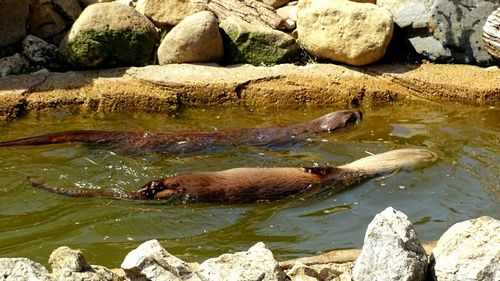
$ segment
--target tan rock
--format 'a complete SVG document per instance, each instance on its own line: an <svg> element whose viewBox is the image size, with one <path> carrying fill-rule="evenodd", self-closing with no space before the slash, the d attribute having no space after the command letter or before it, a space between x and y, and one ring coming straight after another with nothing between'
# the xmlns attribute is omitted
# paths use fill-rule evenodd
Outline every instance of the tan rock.
<svg viewBox="0 0 500 281"><path fill-rule="evenodd" d="M263 2L265 4L270 6L274 8L278 8L283 6L287 4L290 0L258 0L259 2Z"/></svg>
<svg viewBox="0 0 500 281"><path fill-rule="evenodd" d="M28 17L30 5L31 0L4 0L0 2L0 46L5 46L13 44L23 39L26 35L26 24Z"/></svg>
<svg viewBox="0 0 500 281"><path fill-rule="evenodd" d="M175 26L182 20L188 16L200 11L204 10L209 1L207 0L138 0L136 6L136 10L148 17L157 27Z"/></svg>
<svg viewBox="0 0 500 281"><path fill-rule="evenodd" d="M205 11L201 11L186 18L173 28L166 36L158 48L158 59L160 65L171 63L196 62L216 62L222 58L224 53L223 41L219 31L217 17L211 12Z"/></svg>
<svg viewBox="0 0 500 281"><path fill-rule="evenodd" d="M353 65L366 65L377 61L383 56L392 36L393 28L392 15L387 9L378 7L372 4L354 2L343 0L301 0L298 6L298 12L297 27L299 43L311 54L317 57L342 62Z"/></svg>
<svg viewBox="0 0 500 281"><path fill-rule="evenodd" d="M114 0L79 0L79 1L83 8L84 7L89 6L89 5L97 3L111 2Z"/></svg>
<svg viewBox="0 0 500 281"><path fill-rule="evenodd" d="M490 55L500 61L500 8L499 8L491 14L488 18L483 28L483 38L485 45L486 49Z"/></svg>

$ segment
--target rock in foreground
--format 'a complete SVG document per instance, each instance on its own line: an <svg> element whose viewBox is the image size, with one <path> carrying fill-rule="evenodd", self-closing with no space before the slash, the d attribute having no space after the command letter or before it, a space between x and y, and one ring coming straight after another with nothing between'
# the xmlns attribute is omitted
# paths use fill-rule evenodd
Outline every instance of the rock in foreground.
<svg viewBox="0 0 500 281"><path fill-rule="evenodd" d="M409 281L424 280L426 275L427 263L427 257L425 251L417 237L415 230L405 214L389 207L375 217L369 225L367 229L361 254L357 259L353 271L354 280L389 281Z"/></svg>
<svg viewBox="0 0 500 281"><path fill-rule="evenodd" d="M431 262L433 265L432 276L434 280L443 281L453 280L460 281L472 280L493 281L500 280L500 221L490 217L484 216L478 218L458 223L454 225L445 232L438 241L436 248L432 251Z"/></svg>
<svg viewBox="0 0 500 281"><path fill-rule="evenodd" d="M239 252L232 254L226 254L222 255L217 258L209 259L204 262L200 265L200 274L204 280L215 281L231 281L238 280L243 281L260 280L264 281L279 280L285 280L285 275L279 266L278 262L274 258L272 253L261 241L245 252Z"/></svg>

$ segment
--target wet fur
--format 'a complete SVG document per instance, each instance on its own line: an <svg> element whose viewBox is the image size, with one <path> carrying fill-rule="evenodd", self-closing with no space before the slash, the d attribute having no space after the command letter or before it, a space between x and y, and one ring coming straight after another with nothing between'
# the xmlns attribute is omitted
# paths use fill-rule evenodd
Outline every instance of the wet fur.
<svg viewBox="0 0 500 281"><path fill-rule="evenodd" d="M73 142L96 143L113 145L118 148L131 151L143 151L148 150L174 153L199 151L214 145L244 145L265 147L288 144L312 137L320 133L331 132L351 126L360 122L362 117L361 111L356 110L343 110L330 113L311 121L297 124L259 128L252 128L229 131L213 131L201 132L189 131L148 133L138 132L84 130L66 131L3 142L0 142L0 147L41 145Z"/></svg>
<svg viewBox="0 0 500 281"><path fill-rule="evenodd" d="M51 187L37 181L33 178L27 178L33 187L68 196L83 197L100 197L118 199L140 199L144 200L157 199L163 199L178 200L185 203L190 202L221 202L236 203L255 202L265 200L275 200L307 191L315 192L324 187L335 187L339 192L346 188L382 174L386 174L404 168L413 168L434 162L437 158L436 154L426 149L400 149L367 157L339 167L265 168L236 168L222 171L208 172L191 172L152 181L146 184L135 192L119 193L80 189L68 189Z"/></svg>

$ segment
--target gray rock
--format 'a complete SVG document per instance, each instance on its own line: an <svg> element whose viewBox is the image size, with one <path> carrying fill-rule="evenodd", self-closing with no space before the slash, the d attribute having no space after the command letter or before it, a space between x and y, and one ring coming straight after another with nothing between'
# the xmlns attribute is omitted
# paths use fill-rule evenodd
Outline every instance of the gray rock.
<svg viewBox="0 0 500 281"><path fill-rule="evenodd" d="M45 267L38 263L32 261L26 258L0 258L0 281L24 281L28 280L31 281L50 281L52 280L49 273Z"/></svg>
<svg viewBox="0 0 500 281"><path fill-rule="evenodd" d="M307 52L316 57L345 63L353 65L365 65L378 61L384 55L392 37L393 29L392 15L388 10L369 3L359 3L342 0L331 1L315 0L304 0L299 2L297 23L298 41Z"/></svg>
<svg viewBox="0 0 500 281"><path fill-rule="evenodd" d="M28 73L30 68L28 60L25 57L18 53L14 54L14 55L6 57L0 59L0 77L3 77L9 75L13 75L17 74Z"/></svg>
<svg viewBox="0 0 500 281"><path fill-rule="evenodd" d="M171 63L198 62L216 62L223 58L224 51L222 38L219 32L217 17L211 12L203 11L194 14L186 18L173 28L165 37L158 49L158 60L160 65Z"/></svg>
<svg viewBox="0 0 500 281"><path fill-rule="evenodd" d="M155 25L161 28L177 25L180 21L189 16L200 11L205 10L209 0L138 0L136 4L136 9L151 20Z"/></svg>
<svg viewBox="0 0 500 281"><path fill-rule="evenodd" d="M285 275L279 266L278 262L275 260L271 251L267 249L264 243L260 242L252 246L247 252L239 252L232 254L224 254L216 258L209 259L205 261L200 265L199 272L203 280L212 281L232 281L236 280L243 281L254 281L258 280L262 281L277 280L285 280Z"/></svg>
<svg viewBox="0 0 500 281"><path fill-rule="evenodd" d="M488 18L483 28L483 38L485 45L486 49L490 55L500 61L500 8L499 8L491 14Z"/></svg>
<svg viewBox="0 0 500 281"><path fill-rule="evenodd" d="M30 61L32 66L34 65L39 66L37 69L44 67L55 67L57 63L57 47L53 45L48 43L42 39L32 35L28 35L22 42L23 55Z"/></svg>
<svg viewBox="0 0 500 281"><path fill-rule="evenodd" d="M377 214L368 227L365 235L363 248L360 255L357 259L353 271L354 280L391 281L389 280L402 281L406 280L410 281L423 280L425 279L428 260L424 249L418 239L413 226L405 214L390 207Z"/></svg>
<svg viewBox="0 0 500 281"><path fill-rule="evenodd" d="M242 63L249 63L255 65L270 65L284 62L298 53L299 47L294 38L286 33L273 29L263 25L253 25L239 18L228 17L220 23L220 27L227 36L223 37L224 43L225 55L229 64Z"/></svg>
<svg viewBox="0 0 500 281"><path fill-rule="evenodd" d="M153 51L158 38L158 35L154 26L148 19L133 8L119 3L112 2L108 3L98 3L88 6L73 25L68 35L64 38L59 47L59 52L63 59L70 64L78 67L115 66L138 66L147 64L152 57Z"/></svg>
<svg viewBox="0 0 500 281"><path fill-rule="evenodd" d="M500 280L500 221L490 217L484 216L478 218L458 223L449 228L441 237L438 241L437 245L432 252L431 259L431 274L434 280L444 281L451 280L461 281L462 280L472 280L493 281Z"/></svg>
<svg viewBox="0 0 500 281"><path fill-rule="evenodd" d="M393 14L395 23L405 31L407 36L414 45L416 51L434 61L486 65L491 64L493 60L486 50L482 39L483 27L489 14L500 6L500 1L495 0L380 0L376 4L390 10Z"/></svg>
<svg viewBox="0 0 500 281"><path fill-rule="evenodd" d="M0 3L0 46L7 46L18 42L23 39L26 35L26 28L29 12L30 4L31 0L2 0Z"/></svg>
<svg viewBox="0 0 500 281"><path fill-rule="evenodd" d="M132 279L146 278L153 281L160 280L169 280L196 281L200 280L196 274L187 263L170 254L161 246L157 240L151 240L145 242L127 255L121 265L121 268L126 272L128 277Z"/></svg>

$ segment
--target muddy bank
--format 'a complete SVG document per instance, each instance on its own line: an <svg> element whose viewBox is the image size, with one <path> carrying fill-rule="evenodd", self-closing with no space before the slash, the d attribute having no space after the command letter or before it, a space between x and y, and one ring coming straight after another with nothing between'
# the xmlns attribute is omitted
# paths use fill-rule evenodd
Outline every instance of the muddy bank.
<svg viewBox="0 0 500 281"><path fill-rule="evenodd" d="M474 66L425 64L419 65L377 65L365 67L351 67L329 64L312 64L304 66L286 65L278 65L271 67L256 67L248 65L221 67L214 65L179 64L175 65L122 68L102 70L59 73L39 73L27 75L0 77L0 119L10 119L21 116L31 111L70 108L88 111L98 111L103 112L135 110L149 112L164 112L182 107L215 106L221 107L236 106L277 107L293 107L315 105L324 106L329 105L343 108L410 100L444 101L488 105L497 105L500 100L500 71L498 67L482 68Z"/></svg>

